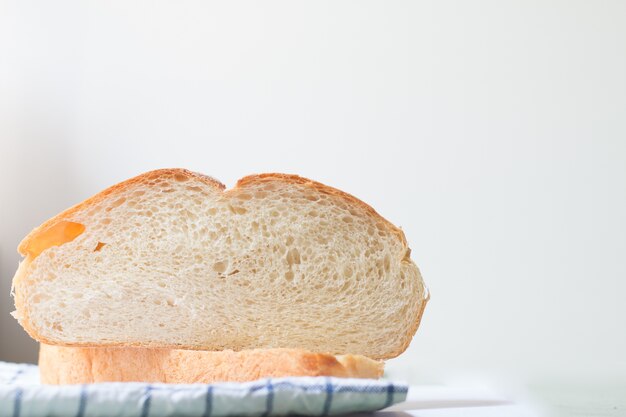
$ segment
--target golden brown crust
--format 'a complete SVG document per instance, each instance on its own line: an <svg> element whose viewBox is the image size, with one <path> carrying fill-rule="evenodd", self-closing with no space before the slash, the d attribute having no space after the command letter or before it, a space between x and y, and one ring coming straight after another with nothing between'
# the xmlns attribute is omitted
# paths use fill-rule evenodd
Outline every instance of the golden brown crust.
<svg viewBox="0 0 626 417"><path fill-rule="evenodd" d="M163 178L186 179L192 178L201 180L227 196L247 186L257 184L274 181L304 185L322 193L340 198L351 205L359 207L369 216L400 239L404 247L408 249L406 238L402 230L391 223L379 214L369 205L348 193L306 178L290 174L270 173L250 175L240 179L232 189L226 190L224 184L206 175L179 168L170 168L150 171L114 185L58 214L30 232L22 241L18 247L18 251L23 255L27 255L27 249L31 241L60 221L70 221L73 214L86 209L111 196L124 191L136 184L148 185L153 181ZM28 315L28 311L24 305L24 299L19 292L15 294L16 310L22 315L17 319L31 337L43 343L65 346L82 347L89 346L89 343L65 343L55 340L51 340L40 334L31 324ZM110 347L133 347L179 349L202 349L202 346L153 344L145 343L106 343ZM411 332L407 334L400 349L381 358L383 359L393 358L405 351L410 342L412 336L418 328L426 302L424 302L416 321L411 324ZM28 266L32 260L30 256L26 256L14 278L13 285L26 278Z"/></svg>
<svg viewBox="0 0 626 417"><path fill-rule="evenodd" d="M306 376L325 376L363 378L378 378L382 376L384 363L357 355L347 355L336 357L332 355L295 349L265 349L236 352L228 350L218 352L136 348L78 348L54 346L40 344L39 365L41 382L45 384L81 384L103 382L141 382L186 383L241 382L268 377Z"/></svg>

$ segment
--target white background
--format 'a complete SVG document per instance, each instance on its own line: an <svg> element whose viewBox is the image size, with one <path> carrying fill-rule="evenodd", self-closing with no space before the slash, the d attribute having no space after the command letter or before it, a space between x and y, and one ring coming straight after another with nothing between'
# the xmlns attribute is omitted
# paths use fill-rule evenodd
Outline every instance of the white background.
<svg viewBox="0 0 626 417"><path fill-rule="evenodd" d="M532 379L569 374L626 375L626 17L626 1L447 1L425 2L385 1L246 2L66 1L0 1L0 360L35 360L34 345L7 314L12 308L8 285L19 260L14 248L28 231L52 215L111 184L152 168L181 166L213 175L231 187L241 175L271 171L297 173L348 191L374 206L382 215L403 228L433 296L409 351L389 364L391 372L414 381L438 381L452 375L477 374Z"/></svg>

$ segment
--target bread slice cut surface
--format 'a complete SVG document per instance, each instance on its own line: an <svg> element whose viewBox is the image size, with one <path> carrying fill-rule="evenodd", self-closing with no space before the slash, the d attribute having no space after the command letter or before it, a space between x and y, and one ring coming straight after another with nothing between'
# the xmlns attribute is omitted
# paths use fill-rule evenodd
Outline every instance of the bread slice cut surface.
<svg viewBox="0 0 626 417"><path fill-rule="evenodd" d="M181 169L167 169L148 172L112 187L54 217L31 232L21 243L18 250L25 256L13 280L16 309L15 316L33 338L49 344L72 346L132 346L205 350L273 348L290 348L335 354L358 354L377 359L394 357L405 350L417 328L428 295L419 271L413 261L403 232L353 196L305 178L281 174L265 174L245 177L229 190L212 178Z"/></svg>

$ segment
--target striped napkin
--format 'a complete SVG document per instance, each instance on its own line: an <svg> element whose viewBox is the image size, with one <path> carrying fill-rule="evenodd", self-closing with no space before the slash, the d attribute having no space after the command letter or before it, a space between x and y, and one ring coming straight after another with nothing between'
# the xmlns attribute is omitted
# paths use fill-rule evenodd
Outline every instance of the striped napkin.
<svg viewBox="0 0 626 417"><path fill-rule="evenodd" d="M0 362L0 417L38 416L100 416L156 417L173 416L281 416L292 414L319 416L379 410L405 400L408 389L406 385L377 380L316 377L273 378L243 383L191 384L106 383L58 386L39 384L38 367L34 365Z"/></svg>

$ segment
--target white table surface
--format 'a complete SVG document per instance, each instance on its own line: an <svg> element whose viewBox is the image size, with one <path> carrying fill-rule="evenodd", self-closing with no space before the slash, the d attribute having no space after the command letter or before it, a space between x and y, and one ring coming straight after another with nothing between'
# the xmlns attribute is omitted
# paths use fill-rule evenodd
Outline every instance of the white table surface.
<svg viewBox="0 0 626 417"><path fill-rule="evenodd" d="M507 398L487 388L468 387L429 386L416 385L410 387L406 402L372 414L377 417L407 417L411 416L428 417L451 417L456 416L479 417L539 417L543 415L536 406Z"/></svg>
<svg viewBox="0 0 626 417"><path fill-rule="evenodd" d="M626 417L626 378L608 378L600 379L588 377L548 380L541 383L530 384L523 395L504 395L489 387L464 386L410 385L407 401L374 414L377 417L453 417L457 416L468 417L620 417Z"/></svg>

